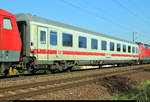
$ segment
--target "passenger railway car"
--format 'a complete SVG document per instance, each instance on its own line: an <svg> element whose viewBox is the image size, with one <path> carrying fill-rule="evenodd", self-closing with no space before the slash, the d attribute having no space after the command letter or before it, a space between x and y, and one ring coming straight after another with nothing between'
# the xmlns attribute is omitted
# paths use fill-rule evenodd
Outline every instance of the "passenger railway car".
<svg viewBox="0 0 150 102"><path fill-rule="evenodd" d="M46 66L50 68L57 67L60 70L66 69L70 66L73 66L77 64L80 65L93 65L112 64L129 63L133 63L137 61L138 59L138 45L135 43L121 39L104 35L99 33L80 28L65 24L57 22L43 18L26 14L17 14L16 16L17 22L19 26L19 29L23 43L23 56L28 56L36 58L34 63L37 65Z"/></svg>
<svg viewBox="0 0 150 102"><path fill-rule="evenodd" d="M0 49L1 53L0 54L0 58L1 72L5 72L7 74L14 75L18 71L25 71L27 70L33 73L39 70L59 71L70 70L73 66L78 65L88 65L99 66L107 64L135 64L141 62L144 60L149 60L149 56L150 50L146 48L142 45L129 41L109 36L103 34L66 24L39 17L28 14L20 14L14 15L4 10L0 10Z"/></svg>

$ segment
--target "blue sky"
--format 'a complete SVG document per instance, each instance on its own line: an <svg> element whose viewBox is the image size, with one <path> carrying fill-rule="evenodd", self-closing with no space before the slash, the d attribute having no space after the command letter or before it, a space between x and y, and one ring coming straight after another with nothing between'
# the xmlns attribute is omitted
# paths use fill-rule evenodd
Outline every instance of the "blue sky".
<svg viewBox="0 0 150 102"><path fill-rule="evenodd" d="M104 34L131 41L132 39L132 32L135 32L135 41L141 42L145 43L150 44L150 0L2 0L1 3L1 9L7 10L8 11L14 14L21 13L27 13L38 16L42 17L61 22L67 24L69 24L94 31L99 32Z"/></svg>

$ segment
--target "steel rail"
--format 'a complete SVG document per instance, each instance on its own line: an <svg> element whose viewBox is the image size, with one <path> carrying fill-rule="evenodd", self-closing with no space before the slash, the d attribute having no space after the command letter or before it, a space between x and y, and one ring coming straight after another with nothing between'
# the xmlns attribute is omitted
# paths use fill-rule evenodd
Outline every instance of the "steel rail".
<svg viewBox="0 0 150 102"><path fill-rule="evenodd" d="M53 87L48 88L44 89L40 89L35 91L22 93L18 95L17 94L15 95L9 95L2 97L0 97L0 99L5 100L9 99L13 100L20 99L27 97L31 97L37 95L39 95L41 93L45 93L57 91L65 89L72 87L80 86L83 85L87 85L85 84L90 83L96 81L97 81L98 78L103 78L112 76L117 75L123 75L127 74L127 75L132 73L132 74L139 71L142 71L149 68L135 68L131 70L118 71L106 73L101 74L89 75L90 76L77 77L68 79L64 79L56 80L48 82L42 82L44 83L40 82L40 83L29 84L21 86L11 87L10 89L10 87L2 89L0 89L1 90L4 92L5 91L10 91L10 90L12 91L18 89L22 89L22 88L26 89L40 86L41 84L41 86L52 85ZM80 81L86 78L93 78L85 81ZM60 86L55 86L55 84L60 84ZM72 82L68 84L64 84L66 83L68 83L66 82ZM62 84L64 85L61 85Z"/></svg>

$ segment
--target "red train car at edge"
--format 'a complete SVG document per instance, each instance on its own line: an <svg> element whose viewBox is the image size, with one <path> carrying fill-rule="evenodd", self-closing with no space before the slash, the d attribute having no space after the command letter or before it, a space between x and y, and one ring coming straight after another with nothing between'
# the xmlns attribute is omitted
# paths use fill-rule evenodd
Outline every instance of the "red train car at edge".
<svg viewBox="0 0 150 102"><path fill-rule="evenodd" d="M140 63L146 63L150 62L150 45L143 44L139 43L139 59Z"/></svg>
<svg viewBox="0 0 150 102"><path fill-rule="evenodd" d="M1 9L0 10L0 62L1 66L8 66L12 63L15 63L20 61L20 58L22 45L19 32L15 17L16 16L8 12ZM4 70L2 69L2 67L0 71Z"/></svg>

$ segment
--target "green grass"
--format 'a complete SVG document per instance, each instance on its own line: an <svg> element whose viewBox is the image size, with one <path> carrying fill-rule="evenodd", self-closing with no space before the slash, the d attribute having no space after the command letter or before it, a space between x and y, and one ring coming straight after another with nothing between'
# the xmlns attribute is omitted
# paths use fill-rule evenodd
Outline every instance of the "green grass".
<svg viewBox="0 0 150 102"><path fill-rule="evenodd" d="M123 93L123 95L117 95L114 97L115 98L111 100L150 100L150 80L138 86L134 89L130 90L128 93Z"/></svg>

